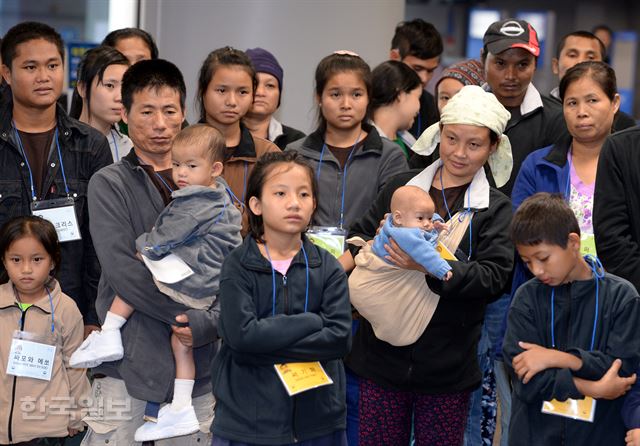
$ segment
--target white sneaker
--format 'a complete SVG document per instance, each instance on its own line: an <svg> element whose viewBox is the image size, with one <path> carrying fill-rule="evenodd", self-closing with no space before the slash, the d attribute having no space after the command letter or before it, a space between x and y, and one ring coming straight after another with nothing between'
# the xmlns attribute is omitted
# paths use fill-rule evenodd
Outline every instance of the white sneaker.
<svg viewBox="0 0 640 446"><path fill-rule="evenodd" d="M71 368L93 368L98 366L103 362L107 362L122 359L124 353L120 330L104 330L102 331L93 331L75 352L71 356L69 361Z"/></svg>
<svg viewBox="0 0 640 446"><path fill-rule="evenodd" d="M193 406L188 406L176 411L172 410L170 404L160 408L157 423L148 421L136 430L134 438L136 442L154 441L164 439L192 434L200 430L200 426Z"/></svg>

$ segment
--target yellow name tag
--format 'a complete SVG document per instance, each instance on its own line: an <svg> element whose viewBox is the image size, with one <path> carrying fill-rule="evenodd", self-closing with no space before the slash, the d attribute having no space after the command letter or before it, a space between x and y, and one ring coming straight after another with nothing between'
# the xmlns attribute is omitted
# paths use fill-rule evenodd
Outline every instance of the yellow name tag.
<svg viewBox="0 0 640 446"><path fill-rule="evenodd" d="M443 259L448 260L457 261L457 258L451 252L443 243L439 241L435 248L436 250L440 255Z"/></svg>
<svg viewBox="0 0 640 446"><path fill-rule="evenodd" d="M277 373L289 395L292 396L305 391L319 387L332 384L332 379L326 374L320 362L274 364Z"/></svg>
<svg viewBox="0 0 640 446"><path fill-rule="evenodd" d="M549 401L544 401L542 407L542 413L566 417L576 420L588 422L593 422L595 413L596 401L591 397L588 396L583 399L568 399L564 401L553 400Z"/></svg>
<svg viewBox="0 0 640 446"><path fill-rule="evenodd" d="M590 254L597 257L595 241L595 235L585 233L581 235L581 242L580 251L583 256Z"/></svg>

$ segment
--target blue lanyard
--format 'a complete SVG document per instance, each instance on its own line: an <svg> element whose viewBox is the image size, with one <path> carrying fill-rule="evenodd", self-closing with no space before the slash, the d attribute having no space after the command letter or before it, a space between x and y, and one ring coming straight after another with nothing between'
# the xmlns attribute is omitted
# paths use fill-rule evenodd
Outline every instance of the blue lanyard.
<svg viewBox="0 0 640 446"><path fill-rule="evenodd" d="M442 172L443 168L441 165L439 179L440 181L441 191L444 205L448 215L450 221L452 218L448 205L445 194L443 182L443 177Z"/></svg>
<svg viewBox="0 0 640 446"><path fill-rule="evenodd" d="M593 324L591 342L590 347L590 351L593 351L595 343L595 339L599 309L599 279L604 278L604 270L600 261L598 258L592 255L588 255L584 257L590 265L593 271L596 288L594 320ZM555 314L554 310L555 292L555 288L552 288L551 297L551 321L550 325L551 331L551 338L552 348L555 348L555 337L554 326Z"/></svg>
<svg viewBox="0 0 640 446"><path fill-rule="evenodd" d="M343 229L344 225L344 217L345 197L346 187L347 169L351 159L355 151L357 145L360 139L362 131L361 130L350 152L345 164L343 171L342 185L341 198L341 207L340 212L339 223L338 227ZM324 155L324 153L327 147L327 143L323 143L323 146L320 155L320 157L316 173L316 179L319 183L320 174Z"/></svg>
<svg viewBox="0 0 640 446"><path fill-rule="evenodd" d="M245 204L245 203L238 198L233 192L231 189L227 188L227 191L230 196L232 201L238 203L241 209L241 212L244 212Z"/></svg>
<svg viewBox="0 0 640 446"><path fill-rule="evenodd" d="M242 203L244 205L246 197L247 185L248 161L244 161L244 167L243 184Z"/></svg>
<svg viewBox="0 0 640 446"><path fill-rule="evenodd" d="M149 165L153 170L154 174L169 191L171 194L174 190L164 179L153 167ZM142 162L139 157L137 157L139 164L144 165L148 165Z"/></svg>
<svg viewBox="0 0 640 446"><path fill-rule="evenodd" d="M240 207L242 212L244 212L246 196L247 186L248 163L245 160L244 165L244 171L243 186L242 199L240 199L227 187L227 191L234 202L238 203Z"/></svg>
<svg viewBox="0 0 640 446"><path fill-rule="evenodd" d="M21 153L23 156L29 172L30 185L32 198L33 202L37 200L33 178L33 173L31 168L19 134L15 122L12 122L14 131ZM69 198L69 190L66 178L61 151L59 143L58 132L58 128L56 127L54 135L61 170L66 194Z"/></svg>
<svg viewBox="0 0 640 446"><path fill-rule="evenodd" d="M154 170L154 173L157 178L161 181L168 190L172 193L174 190L164 179L163 177Z"/></svg>
<svg viewBox="0 0 640 446"><path fill-rule="evenodd" d="M275 269L266 243L264 243L265 251L267 255L271 268L272 276L272 316L275 316L276 312L276 278ZM305 301L304 312L307 312L308 307L309 293L309 267L307 254L301 239L301 248L305 261L306 282L305 291Z"/></svg>
<svg viewBox="0 0 640 446"><path fill-rule="evenodd" d="M44 287L48 294L51 311L51 331L53 334L55 329L54 318L54 309L52 299L52 297L49 289L46 286ZM19 327L21 327L20 321L21 321L24 316L26 310L24 310L19 305L19 307L21 311L21 315L18 322L19 323ZM20 302L17 291L14 284L14 296L15 294L17 300Z"/></svg>
<svg viewBox="0 0 640 446"><path fill-rule="evenodd" d="M569 151L567 158L568 167L567 180L567 184L565 190L565 199L568 203L570 201L570 197L571 177L571 172L572 162L571 151Z"/></svg>
<svg viewBox="0 0 640 446"><path fill-rule="evenodd" d="M443 165L440 168L440 183L443 201L446 210L450 221L452 218L445 195L442 175ZM471 214L469 222L469 252L467 260L468 261L470 260L472 253L472 225L473 217ZM461 213L458 219L461 223L466 213L472 214L470 206L470 191L467 195L467 208L465 209L465 213Z"/></svg>
<svg viewBox="0 0 640 446"><path fill-rule="evenodd" d="M48 288L46 286L45 288L47 291L49 299L51 311L51 332L54 333L55 326L54 321L54 309L52 301L52 297L50 292Z"/></svg>
<svg viewBox="0 0 640 446"><path fill-rule="evenodd" d="M119 160L120 159L118 150L118 146L114 135L114 129L111 129L110 132L112 139L113 144L115 149L116 158L114 161L114 162Z"/></svg>

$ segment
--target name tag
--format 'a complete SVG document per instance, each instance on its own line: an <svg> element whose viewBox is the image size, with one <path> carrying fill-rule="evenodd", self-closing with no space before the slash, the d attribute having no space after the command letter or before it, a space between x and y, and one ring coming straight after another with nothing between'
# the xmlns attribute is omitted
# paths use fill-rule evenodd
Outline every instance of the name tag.
<svg viewBox="0 0 640 446"><path fill-rule="evenodd" d="M307 230L306 234L310 241L316 245L328 251L335 257L338 258L344 253L347 231L337 227L312 226Z"/></svg>
<svg viewBox="0 0 640 446"><path fill-rule="evenodd" d="M37 342L33 336L28 333L16 331L13 336L7 366L7 374L22 377L26 377L50 381L55 357L56 346L48 344L44 342Z"/></svg>
<svg viewBox="0 0 640 446"><path fill-rule="evenodd" d="M74 199L70 197L57 199L40 201L36 201L31 204L31 210L33 215L41 217L52 223L56 230L60 242L75 241L81 239L80 229L78 223L74 203Z"/></svg>
<svg viewBox="0 0 640 446"><path fill-rule="evenodd" d="M590 254L597 257L595 241L595 237L593 234L583 233L581 236L581 240L580 251L583 256Z"/></svg>
<svg viewBox="0 0 640 446"><path fill-rule="evenodd" d="M435 248L435 249L444 260L458 261L456 260L458 260L452 252L440 241L439 240Z"/></svg>
<svg viewBox="0 0 640 446"><path fill-rule="evenodd" d="M160 282L170 284L176 283L194 274L194 272L181 258L174 254L169 254L159 260L153 260L148 258L142 254L143 261L152 274L155 279Z"/></svg>
<svg viewBox="0 0 640 446"><path fill-rule="evenodd" d="M275 364L275 369L287 392L291 396L316 388L323 386L333 384L332 380L325 372L319 361L314 362Z"/></svg>
<svg viewBox="0 0 640 446"><path fill-rule="evenodd" d="M552 401L544 401L542 407L542 413L570 418L578 421L593 422L595 413L596 401L591 397L588 396L583 399L568 399L565 401L550 400Z"/></svg>

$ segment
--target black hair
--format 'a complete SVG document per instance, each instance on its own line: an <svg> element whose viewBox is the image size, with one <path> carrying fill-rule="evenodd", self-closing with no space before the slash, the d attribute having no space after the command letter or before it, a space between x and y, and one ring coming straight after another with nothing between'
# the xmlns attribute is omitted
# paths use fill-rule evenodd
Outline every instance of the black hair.
<svg viewBox="0 0 640 446"><path fill-rule="evenodd" d="M77 84L74 90L69 115L78 120L82 112L83 100L78 91L78 85L81 84L84 89L85 97L84 101L90 114L91 95L94 79L97 79L98 84L102 83L105 70L112 65L119 65L130 66L129 60L121 53L114 48L109 46L99 46L86 52L78 66L77 75Z"/></svg>
<svg viewBox="0 0 640 446"><path fill-rule="evenodd" d="M131 109L134 94L147 89L151 89L158 90L164 87L172 89L179 93L180 97L180 105L183 112L185 108L186 94L186 88L183 76L177 66L170 62L162 59L154 59L152 60L143 60L133 65L125 72L122 82L122 91L121 93L123 106L128 113Z"/></svg>
<svg viewBox="0 0 640 446"><path fill-rule="evenodd" d="M204 97L208 87L218 68L222 66L237 66L244 70L252 78L253 92L254 96L258 84L258 80L256 72L250 58L242 51L229 46L213 50L203 62L199 73L197 97L198 105L200 112L200 119L202 122L206 121L206 112L204 102Z"/></svg>
<svg viewBox="0 0 640 446"><path fill-rule="evenodd" d="M16 56L17 46L28 41L39 39L43 39L55 45L60 55L62 61L64 62L64 48L63 41L59 33L53 28L43 23L35 22L22 22L9 29L3 37L0 47L0 52L3 64L11 69L11 64Z"/></svg>
<svg viewBox="0 0 640 446"><path fill-rule="evenodd" d="M59 268L61 261L61 252L60 245L55 228L52 223L38 216L18 216L7 221L0 229L0 252L2 257L3 265L5 255L11 244L17 240L30 236L33 237L41 243L51 258L54 266L51 275L55 276ZM0 283L6 283L9 278L4 266L0 272Z"/></svg>
<svg viewBox="0 0 640 446"><path fill-rule="evenodd" d="M321 60L316 69L315 74L315 92L317 97L321 98L326 85L335 74L346 72L353 72L357 74L365 85L368 99L368 104L363 123L369 120L371 108L372 86L372 77L369 65L359 56L354 54L338 53L332 53ZM318 129L322 131L326 130L326 121L319 106L318 109Z"/></svg>
<svg viewBox="0 0 640 446"><path fill-rule="evenodd" d="M248 179L245 205L247 209L249 226L250 232L254 239L263 243L264 228L262 216L254 214L251 210L249 204L251 197L255 197L261 199L264 186L274 168L284 164L291 164L303 167L308 173L311 184L313 198L317 203L318 189L316 178L313 170L304 157L297 152L293 151L278 152L268 152L258 159L253 170Z"/></svg>
<svg viewBox="0 0 640 446"><path fill-rule="evenodd" d="M494 131L490 129L489 130L490 145L496 144L498 143L500 138L498 134Z"/></svg>
<svg viewBox="0 0 640 446"><path fill-rule="evenodd" d="M186 145L192 147L204 149L204 154L211 163L220 162L224 162L226 144L225 139L221 132L214 127L207 124L194 124L183 129L179 132L173 141L173 146L180 145Z"/></svg>
<svg viewBox="0 0 640 446"><path fill-rule="evenodd" d="M139 28L125 28L111 31L102 41L101 45L109 46L115 48L119 40L130 38L139 38L145 43L149 50L151 55L151 59L158 59L159 53L157 46L152 36L146 31Z"/></svg>
<svg viewBox="0 0 640 446"><path fill-rule="evenodd" d="M566 248L569 238L569 234L574 233L580 236L580 228L575 215L561 194L552 194L545 192L540 192L524 200L514 215L511 224L511 239L515 245L533 246L544 243Z"/></svg>
<svg viewBox="0 0 640 446"><path fill-rule="evenodd" d="M600 24L593 27L592 32L594 35L597 31L601 30L605 31L611 36L613 36L613 31L610 27L605 24Z"/></svg>
<svg viewBox="0 0 640 446"><path fill-rule="evenodd" d="M443 42L440 34L432 24L420 19L416 19L406 22L402 22L397 25L391 44L391 50L397 49L402 60L407 56L413 56L419 59L429 59L437 57L441 55L443 51Z"/></svg>
<svg viewBox="0 0 640 446"><path fill-rule="evenodd" d="M559 86L559 96L563 102L567 90L570 85L588 75L594 82L596 82L608 98L613 101L617 93L617 84L615 71L606 63L598 61L586 61L575 65L569 69L561 80Z"/></svg>
<svg viewBox="0 0 640 446"><path fill-rule="evenodd" d="M416 89L422 87L421 81L416 72L404 63L392 60L384 62L377 66L372 72L372 95L370 98L370 107L373 112L382 106L391 104L397 99L401 92L408 93Z"/></svg>
<svg viewBox="0 0 640 446"><path fill-rule="evenodd" d="M565 35L561 38L556 47L556 51L555 58L559 59L563 49L564 49L567 39L571 37L575 37L584 38L596 41L599 45L602 60L606 59L606 49L602 41L596 36L592 32L582 30L578 30Z"/></svg>

